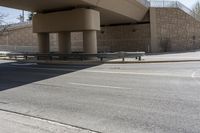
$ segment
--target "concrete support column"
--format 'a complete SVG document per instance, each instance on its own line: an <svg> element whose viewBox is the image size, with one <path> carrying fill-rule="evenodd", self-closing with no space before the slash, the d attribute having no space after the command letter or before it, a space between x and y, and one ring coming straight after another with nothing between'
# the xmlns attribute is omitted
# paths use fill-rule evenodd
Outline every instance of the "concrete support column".
<svg viewBox="0 0 200 133"><path fill-rule="evenodd" d="M59 32L58 35L58 41L59 49L59 53L71 53L71 32Z"/></svg>
<svg viewBox="0 0 200 133"><path fill-rule="evenodd" d="M39 51L41 53L48 53L50 51L49 48L49 33L40 33L36 34L38 35Z"/></svg>
<svg viewBox="0 0 200 133"><path fill-rule="evenodd" d="M157 31L157 25L156 21L157 19L156 12L156 8L150 8L150 19L151 33L151 41L150 52L154 53L159 52L163 51L162 50L162 49L159 43Z"/></svg>
<svg viewBox="0 0 200 133"><path fill-rule="evenodd" d="M84 31L83 34L83 48L85 53L94 54L98 53L97 52L97 31Z"/></svg>

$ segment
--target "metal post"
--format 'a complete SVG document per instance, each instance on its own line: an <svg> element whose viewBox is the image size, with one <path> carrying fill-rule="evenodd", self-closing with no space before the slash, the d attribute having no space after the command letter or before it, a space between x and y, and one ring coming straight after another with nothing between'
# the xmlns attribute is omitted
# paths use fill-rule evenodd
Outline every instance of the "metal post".
<svg viewBox="0 0 200 133"><path fill-rule="evenodd" d="M22 11L22 22L26 21L25 20L25 14L23 9Z"/></svg>
<svg viewBox="0 0 200 133"><path fill-rule="evenodd" d="M141 55L139 58L139 61L141 61Z"/></svg>
<svg viewBox="0 0 200 133"><path fill-rule="evenodd" d="M163 8L165 3L164 2L164 0L163 1Z"/></svg>

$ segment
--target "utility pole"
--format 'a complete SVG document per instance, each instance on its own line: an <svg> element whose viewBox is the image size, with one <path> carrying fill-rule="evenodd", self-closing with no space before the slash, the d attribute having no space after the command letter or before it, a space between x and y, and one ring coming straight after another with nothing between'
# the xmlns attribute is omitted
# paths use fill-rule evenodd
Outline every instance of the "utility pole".
<svg viewBox="0 0 200 133"><path fill-rule="evenodd" d="M25 14L23 9L22 11L17 19L18 19L20 23L23 23L25 20Z"/></svg>
<svg viewBox="0 0 200 133"><path fill-rule="evenodd" d="M24 22L25 18L25 14L23 9L22 11L22 22Z"/></svg>

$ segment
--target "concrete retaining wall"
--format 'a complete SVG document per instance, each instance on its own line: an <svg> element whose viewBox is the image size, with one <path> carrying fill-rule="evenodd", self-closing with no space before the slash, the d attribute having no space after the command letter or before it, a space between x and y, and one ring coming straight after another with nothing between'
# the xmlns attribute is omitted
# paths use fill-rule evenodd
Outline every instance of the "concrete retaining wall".
<svg viewBox="0 0 200 133"><path fill-rule="evenodd" d="M98 42L99 50L102 51L146 51L147 53L149 46L150 48L150 24L140 24L136 25L119 26L109 27L102 27L102 31L98 34Z"/></svg>
<svg viewBox="0 0 200 133"><path fill-rule="evenodd" d="M114 26L110 26L102 27L101 31L99 32L98 33L98 51L101 52L127 51L148 51L148 47L150 46L150 24L140 24L138 25L134 25ZM37 35L33 33L32 32L32 26L30 25L26 25L24 26L18 27L10 29L2 34L0 34L0 51L4 50L8 51L23 52L36 52L38 51L37 40ZM83 51L83 40L82 33L76 32L78 33L72 33L72 51L80 52ZM58 51L58 47L57 34L50 34L50 45L51 51Z"/></svg>
<svg viewBox="0 0 200 133"><path fill-rule="evenodd" d="M195 19L194 18L183 11L179 9L175 8L151 8L151 34L153 52L182 51L186 51L190 50L199 49L200 47L200 22Z"/></svg>
<svg viewBox="0 0 200 133"><path fill-rule="evenodd" d="M101 27L101 31L98 34L98 51L101 52L130 51L143 51L160 52L181 51L185 51L197 49L200 49L200 22L196 20L191 16L179 9L175 8L151 8L149 14L148 12L143 20L143 24L128 25L116 26L107 26ZM38 50L37 41L37 35L32 33L32 26L29 24L14 28L10 28L8 32L4 32L3 34L0 34L0 51L4 50L22 52L35 52ZM82 33L72 33L72 51L76 51L79 52L83 51L83 40ZM50 39L51 51L58 51L58 47L57 34L51 34ZM148 22L150 17L150 24Z"/></svg>

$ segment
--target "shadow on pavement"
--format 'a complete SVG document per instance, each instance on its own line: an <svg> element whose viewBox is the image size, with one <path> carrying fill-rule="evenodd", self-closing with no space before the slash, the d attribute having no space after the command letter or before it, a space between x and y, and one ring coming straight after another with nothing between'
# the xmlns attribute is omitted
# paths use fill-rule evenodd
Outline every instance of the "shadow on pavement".
<svg viewBox="0 0 200 133"><path fill-rule="evenodd" d="M16 62L13 63L13 62L8 63L0 62L0 91L3 91L17 87L29 84L35 82L39 81L44 80L55 77L74 72L85 69L93 67L98 65L85 65L87 64L81 65L78 64L74 65L57 65L37 64L28 64L24 63L24 64Z"/></svg>

